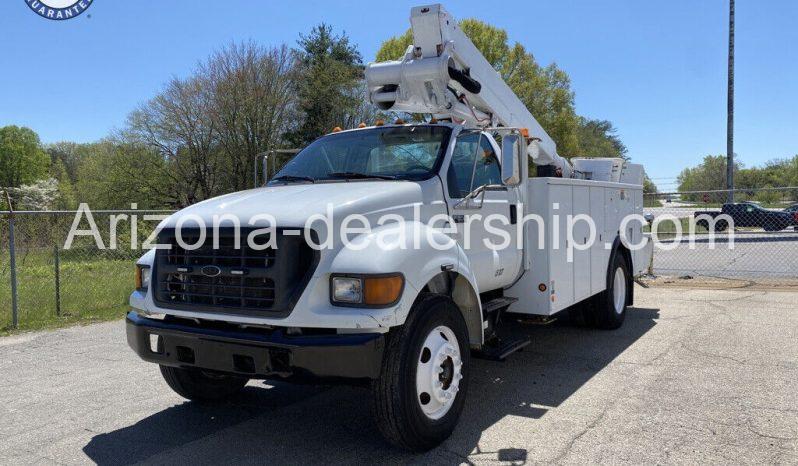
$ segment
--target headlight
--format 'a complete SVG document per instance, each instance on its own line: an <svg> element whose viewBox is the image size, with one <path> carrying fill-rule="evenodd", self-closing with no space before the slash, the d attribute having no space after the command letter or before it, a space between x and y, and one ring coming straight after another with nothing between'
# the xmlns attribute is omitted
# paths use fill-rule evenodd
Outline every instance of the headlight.
<svg viewBox="0 0 798 466"><path fill-rule="evenodd" d="M404 284L404 278L400 273L380 275L334 275L331 280L331 300L333 304L369 307L386 307L396 304L401 296Z"/></svg>
<svg viewBox="0 0 798 466"><path fill-rule="evenodd" d="M362 303L363 294L362 293L362 278L346 277L332 277L332 298L333 302L344 303Z"/></svg>
<svg viewBox="0 0 798 466"><path fill-rule="evenodd" d="M150 271L150 267L146 265L138 265L137 263L136 268L135 279L136 291L144 291L148 290L151 276Z"/></svg>

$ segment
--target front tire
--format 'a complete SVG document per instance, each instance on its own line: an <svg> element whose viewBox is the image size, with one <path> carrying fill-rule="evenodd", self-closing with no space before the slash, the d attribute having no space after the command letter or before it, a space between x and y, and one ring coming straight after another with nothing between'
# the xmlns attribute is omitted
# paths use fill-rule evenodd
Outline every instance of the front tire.
<svg viewBox="0 0 798 466"><path fill-rule="evenodd" d="M470 358L467 328L461 314L451 299L445 296L430 294L420 296L403 326L395 328L388 334L380 376L372 385L373 408L376 422L381 433L390 443L407 450L420 452L428 450L438 445L451 435L462 411L467 391Z"/></svg>
<svg viewBox="0 0 798 466"><path fill-rule="evenodd" d="M165 381L178 395L193 401L203 401L207 402L223 400L239 392L248 382L248 378L235 376L210 373L198 369L180 368L160 365L160 370Z"/></svg>

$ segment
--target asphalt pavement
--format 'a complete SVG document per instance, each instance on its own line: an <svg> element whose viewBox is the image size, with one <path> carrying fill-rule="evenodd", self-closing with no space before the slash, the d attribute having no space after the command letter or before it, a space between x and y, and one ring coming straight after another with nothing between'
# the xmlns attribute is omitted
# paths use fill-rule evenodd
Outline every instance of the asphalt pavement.
<svg viewBox="0 0 798 466"><path fill-rule="evenodd" d="M236 399L214 407L187 402L170 391L155 366L141 361L126 347L122 321L0 338L0 464L134 464L221 464L482 463L701 463L798 463L798 292L637 288L637 301L620 331L596 331L557 324L513 328L530 336L533 344L503 363L475 361L466 408L455 433L444 445L420 456L393 449L381 440L371 419L365 389L338 386L322 387L254 382Z"/></svg>

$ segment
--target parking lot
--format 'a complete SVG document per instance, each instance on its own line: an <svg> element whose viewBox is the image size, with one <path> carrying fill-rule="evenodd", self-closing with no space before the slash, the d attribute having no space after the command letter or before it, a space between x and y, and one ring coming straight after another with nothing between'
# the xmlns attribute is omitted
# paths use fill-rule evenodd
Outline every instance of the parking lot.
<svg viewBox="0 0 798 466"><path fill-rule="evenodd" d="M514 329L531 335L533 344L504 363L475 360L466 408L454 436L442 446L424 455L410 455L383 444L371 420L364 390L350 387L316 387L254 382L238 399L215 407L187 403L168 389L155 366L139 361L126 346L122 321L0 338L0 464L41 463L190 463L197 464L240 463L304 464L311 463L539 463L795 463L798 459L798 292L637 288L637 301L621 330L611 332L581 329L558 323Z"/></svg>

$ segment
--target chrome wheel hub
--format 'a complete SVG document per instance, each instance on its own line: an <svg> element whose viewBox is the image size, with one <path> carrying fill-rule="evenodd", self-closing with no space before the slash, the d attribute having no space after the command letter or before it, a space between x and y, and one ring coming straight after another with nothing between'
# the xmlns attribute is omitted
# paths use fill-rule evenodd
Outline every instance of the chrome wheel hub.
<svg viewBox="0 0 798 466"><path fill-rule="evenodd" d="M626 292L626 279L625 274L622 268L618 267L615 272L613 283L613 302L615 311L617 314L621 314L625 308Z"/></svg>
<svg viewBox="0 0 798 466"><path fill-rule="evenodd" d="M459 385L462 378L462 361L458 342L452 330L445 326L438 326L428 334L423 344L418 358L416 376L417 399L425 415L431 419L439 419L447 413L453 404L459 389Z"/></svg>

